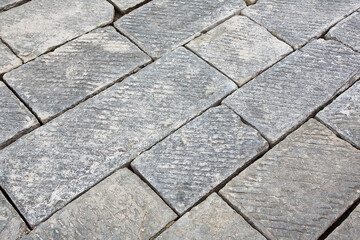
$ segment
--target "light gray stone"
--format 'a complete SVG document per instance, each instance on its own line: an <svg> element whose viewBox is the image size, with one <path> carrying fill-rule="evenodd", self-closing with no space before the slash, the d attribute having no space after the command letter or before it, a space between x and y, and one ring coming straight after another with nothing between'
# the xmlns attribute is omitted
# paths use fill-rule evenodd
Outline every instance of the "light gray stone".
<svg viewBox="0 0 360 240"><path fill-rule="evenodd" d="M360 81L359 81L346 91L346 92L341 95L333 102L320 112L316 115L321 121L341 135L342 137L350 142L359 148L360 148Z"/></svg>
<svg viewBox="0 0 360 240"><path fill-rule="evenodd" d="M38 116L44 122L45 122L81 101L88 96L95 93L108 85L113 83L138 67L152 60L127 39L122 36L111 27L106 27L94 31L85 35L58 48L53 52L44 55L32 61L9 73L4 75L4 79L20 96Z"/></svg>
<svg viewBox="0 0 360 240"><path fill-rule="evenodd" d="M207 28L219 21L235 13L246 6L242 0L229 0L225 1L221 0L206 1L200 0L191 0L193 1L181 0L176 1L170 0L154 0L149 3L124 16L115 22L115 27L119 29L124 34L129 37L143 49L152 56L158 58L171 50L187 42Z"/></svg>
<svg viewBox="0 0 360 240"><path fill-rule="evenodd" d="M218 195L214 193L208 197L208 198L178 220L168 229L157 238L160 240L167 240L172 239L185 240L189 239L194 240L201 240L205 239L209 240L226 239L235 239L258 240L266 240L263 236L249 225L244 219L226 204Z"/></svg>
<svg viewBox="0 0 360 240"><path fill-rule="evenodd" d="M329 101L340 91L354 82L360 75L360 54L353 51L339 42L333 41L318 40L310 43L300 50L287 57L242 87L224 101L224 103L232 108L247 122L254 126L273 144L277 142L302 123L319 108Z"/></svg>
<svg viewBox="0 0 360 240"><path fill-rule="evenodd" d="M235 81L240 85L242 85L254 77L260 72L273 64L292 51L291 47L274 37L266 30L246 17L240 16L235 16L205 34L187 44L187 46L202 57Z"/></svg>
<svg viewBox="0 0 360 240"><path fill-rule="evenodd" d="M119 9L124 12L126 12L132 9L140 4L141 4L148 0L111 0L112 3Z"/></svg>
<svg viewBox="0 0 360 240"><path fill-rule="evenodd" d="M0 149L15 138L29 131L38 126L39 123L36 119L30 112L10 90L6 86L3 82L0 82L0 144Z"/></svg>
<svg viewBox="0 0 360 240"><path fill-rule="evenodd" d="M198 118L189 123L149 150L137 158L132 164L133 169L138 172L146 179L171 207L181 214L191 207L214 188L241 168L266 150L268 146L267 142L260 135L256 130L244 124L237 115L225 106L220 106L209 110Z"/></svg>
<svg viewBox="0 0 360 240"><path fill-rule="evenodd" d="M151 189L134 174L126 168L118 171L100 183L59 211L43 223L38 226L28 235L22 239L110 239L138 240L143 239L148 239L158 232L177 216Z"/></svg>
<svg viewBox="0 0 360 240"><path fill-rule="evenodd" d="M326 0L275 0L258 0L256 4L249 7L243 10L242 13L254 20L291 45L295 48L301 47L311 39L319 37L328 29L347 15L351 13L360 7L360 2L357 0L334 0L330 1Z"/></svg>
<svg viewBox="0 0 360 240"><path fill-rule="evenodd" d="M358 240L360 237L360 206L358 206L348 217L345 221L332 232L326 239L329 240Z"/></svg>
<svg viewBox="0 0 360 240"><path fill-rule="evenodd" d="M1 0L0 3L0 11L8 10L9 9L16 6L21 4L27 1L28 0Z"/></svg>
<svg viewBox="0 0 360 240"><path fill-rule="evenodd" d="M82 103L17 141L0 152L0 184L7 192L31 225L35 225L107 175L132 160L142 152L203 111L219 101L236 88L235 84L190 52L180 47L175 51L134 74L128 78Z"/></svg>
<svg viewBox="0 0 360 240"><path fill-rule="evenodd" d="M22 63L22 61L14 55L8 47L0 41L0 74L2 74L11 70L16 67L20 66Z"/></svg>
<svg viewBox="0 0 360 240"><path fill-rule="evenodd" d="M17 239L23 235L25 235L27 231L27 229L26 225L16 211L7 200L4 195L0 192L0 239L13 240Z"/></svg>
<svg viewBox="0 0 360 240"><path fill-rule="evenodd" d="M112 5L105 0L94 0L90 3L86 0L79 0L75 1L69 0L34 0L5 12L0 13L0 36L14 51L14 52L26 62L52 49L61 44L98 27L110 23L114 15L114 9Z"/></svg>
<svg viewBox="0 0 360 240"><path fill-rule="evenodd" d="M334 27L330 29L331 30L327 33L326 38L335 39L342 42L347 45L358 51L360 51L360 12L356 12L338 24Z"/></svg>
<svg viewBox="0 0 360 240"><path fill-rule="evenodd" d="M315 120L311 119L268 152L261 158L247 168L225 186L220 193L245 215L251 218L260 229L269 234L271 239L316 239L352 205L354 201L360 197L360 152L348 143L338 138L327 128Z"/></svg>

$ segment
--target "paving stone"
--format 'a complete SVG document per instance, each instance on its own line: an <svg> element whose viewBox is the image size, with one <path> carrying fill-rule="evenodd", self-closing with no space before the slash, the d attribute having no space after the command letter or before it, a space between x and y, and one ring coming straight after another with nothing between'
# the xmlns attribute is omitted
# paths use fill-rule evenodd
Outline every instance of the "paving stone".
<svg viewBox="0 0 360 240"><path fill-rule="evenodd" d="M63 43L94 29L99 26L104 25L112 21L114 14L114 9L112 5L104 0L93 0L89 5L89 1L83 0L74 1L70 0L34 0L5 12L0 13L0 36L14 51L14 52L26 62L37 57L39 55L50 50Z"/></svg>
<svg viewBox="0 0 360 240"><path fill-rule="evenodd" d="M354 201L360 197L360 152L348 143L338 138L328 128L311 118L309 121L269 151L261 158L247 168L225 186L220 192L228 200L241 212L252 219L258 227L269 233L275 239L317 239L337 218L341 216Z"/></svg>
<svg viewBox="0 0 360 240"><path fill-rule="evenodd" d="M115 22L115 27L119 29L124 34L129 37L143 49L152 56L157 58L163 55L173 49L187 42L207 28L219 21L235 13L246 6L242 0L229 0L225 1L221 0L212 1L194 0L190 1L184 0L172 1L174 0L154 0L126 15Z"/></svg>
<svg viewBox="0 0 360 240"><path fill-rule="evenodd" d="M179 130L137 158L132 164L134 170L140 173L179 214L182 214L191 207L214 188L233 174L239 169L265 151L269 145L267 143L256 130L244 124L237 115L225 106L220 106L209 110L198 118L189 123Z"/></svg>
<svg viewBox="0 0 360 240"><path fill-rule="evenodd" d="M140 4L148 0L111 0L111 1L115 6L121 10L121 11L126 12L130 10Z"/></svg>
<svg viewBox="0 0 360 240"><path fill-rule="evenodd" d="M330 30L327 34L326 37L331 39L335 39L342 42L347 45L358 51L360 51L360 23L359 25L360 19L360 11L358 11L347 18L332 28Z"/></svg>
<svg viewBox="0 0 360 240"><path fill-rule="evenodd" d="M19 100L6 86L3 82L0 82L0 136L0 148L1 148L10 141L17 137L38 126L38 123L36 119L30 112Z"/></svg>
<svg viewBox="0 0 360 240"><path fill-rule="evenodd" d="M273 144L277 142L283 137L302 123L320 107L329 101L341 90L353 83L360 75L360 54L355 52L338 42L334 41L317 40L310 43L300 50L292 54L242 87L223 102L233 109L248 122L254 126Z"/></svg>
<svg viewBox="0 0 360 240"><path fill-rule="evenodd" d="M22 63L22 61L13 54L7 46L0 41L0 74L2 74L12 69L21 65Z"/></svg>
<svg viewBox="0 0 360 240"><path fill-rule="evenodd" d="M0 192L0 239L14 240L26 234L27 229L26 225L16 211L7 200L4 195Z"/></svg>
<svg viewBox="0 0 360 240"><path fill-rule="evenodd" d="M168 229L157 238L158 240L167 239L191 239L195 240L208 239L233 239L266 240L263 236L249 225L245 220L225 203L218 195L214 193L208 197L208 198L178 220Z"/></svg>
<svg viewBox="0 0 360 240"><path fill-rule="evenodd" d="M151 60L147 55L140 50L126 38L122 36L111 27L106 27L94 31L64 45L58 48L53 52L44 55L32 61L9 73L4 75L4 79L20 96L32 109L44 123L45 122L87 97L119 79L139 66L143 65Z"/></svg>
<svg viewBox="0 0 360 240"><path fill-rule="evenodd" d="M274 34L296 48L298 48L302 46L311 39L320 37L323 33L333 25L360 7L360 2L357 0L335 0L331 1L325 0L319 0L315 1L311 0L276 0L260 0L255 4L243 10L242 13L249 17L268 29Z"/></svg>
<svg viewBox="0 0 360 240"><path fill-rule="evenodd" d="M0 3L0 11L1 11L7 10L13 7L23 3L27 1L25 0L1 0Z"/></svg>
<svg viewBox="0 0 360 240"><path fill-rule="evenodd" d="M360 237L360 206L358 206L348 217L345 221L332 232L326 239L329 240L340 240L338 239L347 240L358 240Z"/></svg>
<svg viewBox="0 0 360 240"><path fill-rule="evenodd" d="M266 30L246 17L240 16L235 16L229 20L191 42L187 46L191 49L235 81L240 85L242 85L254 77L260 72L273 64L292 51L291 47L274 37Z"/></svg>
<svg viewBox="0 0 360 240"><path fill-rule="evenodd" d="M360 89L360 81L356 83L344 93L337 98L329 105L317 115L319 119L332 129L339 133L342 137L350 142L359 148L360 148Z"/></svg>
<svg viewBox="0 0 360 240"><path fill-rule="evenodd" d="M180 48L124 80L82 103L17 141L0 152L0 184L7 192L31 225L35 225L78 195L112 172L136 157L142 152L203 111L219 101L236 88L235 84L190 52L183 48Z"/></svg>
<svg viewBox="0 0 360 240"><path fill-rule="evenodd" d="M83 195L56 213L45 222L41 224L23 239L130 239L148 239L158 232L177 216L151 189L134 174L126 168L118 171L91 189Z"/></svg>

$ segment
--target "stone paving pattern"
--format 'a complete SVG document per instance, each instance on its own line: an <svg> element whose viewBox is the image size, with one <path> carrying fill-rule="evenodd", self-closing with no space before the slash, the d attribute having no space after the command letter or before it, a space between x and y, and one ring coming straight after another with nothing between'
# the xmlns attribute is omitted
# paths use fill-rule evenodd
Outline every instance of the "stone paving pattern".
<svg viewBox="0 0 360 240"><path fill-rule="evenodd" d="M0 7L0 239L271 239L359 239L360 161L360 80L359 22L360 4L359 0L275 0L210 0L93 0L2 0Z"/></svg>

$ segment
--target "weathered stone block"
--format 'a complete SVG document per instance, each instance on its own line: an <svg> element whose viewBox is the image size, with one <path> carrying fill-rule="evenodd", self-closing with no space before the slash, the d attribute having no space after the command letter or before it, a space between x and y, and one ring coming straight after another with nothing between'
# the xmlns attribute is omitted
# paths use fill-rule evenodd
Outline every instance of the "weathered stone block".
<svg viewBox="0 0 360 240"><path fill-rule="evenodd" d="M121 10L121 11L126 12L130 10L140 4L146 1L147 0L111 0L111 1L115 6Z"/></svg>
<svg viewBox="0 0 360 240"><path fill-rule="evenodd" d="M0 3L0 11L8 10L9 9L20 4L24 3L27 0L1 0Z"/></svg>
<svg viewBox="0 0 360 240"><path fill-rule="evenodd" d="M332 232L326 239L329 240L337 240L341 239L346 240L358 240L360 237L360 206L358 206L348 217L345 221Z"/></svg>
<svg viewBox="0 0 360 240"><path fill-rule="evenodd" d="M11 70L16 67L20 66L22 63L22 61L14 55L8 47L0 41L0 74L2 74Z"/></svg>

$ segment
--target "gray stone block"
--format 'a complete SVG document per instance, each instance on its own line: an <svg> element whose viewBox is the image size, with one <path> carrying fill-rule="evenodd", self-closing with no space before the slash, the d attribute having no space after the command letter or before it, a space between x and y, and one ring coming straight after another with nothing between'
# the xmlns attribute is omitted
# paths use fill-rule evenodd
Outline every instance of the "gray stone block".
<svg viewBox="0 0 360 240"><path fill-rule="evenodd" d="M187 50L180 48L175 51L134 74L128 78L82 103L17 141L0 152L0 184L6 190L30 224L35 225L78 195L118 168L128 163L142 152L203 111L219 101L236 88L234 83Z"/></svg>
<svg viewBox="0 0 360 240"><path fill-rule="evenodd" d="M0 82L0 137L0 149L10 141L19 136L31 130L39 125L39 124L35 117L31 113L20 101L6 86L3 82Z"/></svg>
<svg viewBox="0 0 360 240"><path fill-rule="evenodd" d="M148 0L110 0L117 8L124 12L126 12L130 10L140 4Z"/></svg>
<svg viewBox="0 0 360 240"><path fill-rule="evenodd" d="M359 81L346 91L346 92L341 95L333 102L317 114L317 119L318 118L328 126L332 129L339 133L342 137L350 142L359 148L360 148L360 81Z"/></svg>
<svg viewBox="0 0 360 240"><path fill-rule="evenodd" d="M145 63L150 62L150 58L127 39L119 34L113 27L106 27L91 32L58 48L53 52L44 55L32 61L9 73L4 75L4 79L20 96L32 109L43 122L45 122L76 104L88 96L95 93L103 88L119 79Z"/></svg>
<svg viewBox="0 0 360 240"><path fill-rule="evenodd" d="M89 3L89 1L83 0L71 1L73 0L34 0L20 6L9 10L5 12L0 13L0 36L15 52L19 56L26 62L35 58L39 55L52 49L76 37L94 29L99 26L107 24L112 21L114 14L114 9L112 5L104 0L94 0Z"/></svg>
<svg viewBox="0 0 360 240"><path fill-rule="evenodd" d="M158 232L177 216L151 189L134 174L126 168L118 171L100 183L59 211L43 223L38 226L28 235L22 239L92 239L122 239L127 240L134 239L148 239Z"/></svg>
<svg viewBox="0 0 360 240"><path fill-rule="evenodd" d="M319 37L333 25L360 7L360 2L357 0L335 0L331 1L325 0L300 0L260 0L255 4L243 10L242 13L254 20L291 45L295 48L299 48L305 44L311 39Z"/></svg>
<svg viewBox="0 0 360 240"><path fill-rule="evenodd" d="M16 67L20 66L22 63L22 61L14 55L8 47L0 41L0 74L2 74L11 70Z"/></svg>
<svg viewBox="0 0 360 240"><path fill-rule="evenodd" d="M358 240L360 237L360 206L358 206L348 217L345 221L341 223L341 225L336 228L326 239L327 240Z"/></svg>
<svg viewBox="0 0 360 240"><path fill-rule="evenodd" d="M239 169L248 163L266 150L268 146L267 142L260 135L256 130L244 124L237 115L225 106L220 106L209 110L202 115L186 125L155 146L140 156L132 163L132 167L144 177L173 209L175 209L181 215L219 184L235 173Z"/></svg>
<svg viewBox="0 0 360 240"><path fill-rule="evenodd" d="M354 82L360 75L360 54L353 51L339 42L333 41L318 40L310 43L300 50L292 54L242 87L224 101L224 103L232 108L242 117L256 128L273 144L277 142L302 123L312 114L334 97L337 93Z"/></svg>
<svg viewBox="0 0 360 240"><path fill-rule="evenodd" d="M139 45L143 49L152 56L157 58L177 47L187 42L199 34L205 29L211 26L217 22L235 13L246 6L242 0L229 0L225 1L219 0L214 1L192 0L193 1L181 0L176 1L170 0L154 0L149 3L124 16L115 22L115 27Z"/></svg>
<svg viewBox="0 0 360 240"><path fill-rule="evenodd" d="M183 216L178 220L168 229L157 238L160 240L167 240L172 239L185 240L189 239L196 240L201 240L205 239L209 240L226 239L235 239L258 240L266 240L263 236L249 225L244 219L226 204L216 193L211 195L204 201Z"/></svg>
<svg viewBox="0 0 360 240"><path fill-rule="evenodd" d="M274 37L266 30L246 17L240 16L235 16L203 35L187 44L187 46L202 57L235 81L240 85L242 85L254 77L260 72L278 61L285 55L291 52L292 48L283 42Z"/></svg>
<svg viewBox="0 0 360 240"><path fill-rule="evenodd" d="M348 143L338 138L327 128L315 120L311 119L268 152L261 158L247 168L225 186L220 193L245 215L253 220L256 226L274 239L316 239L352 205L354 201L360 197L360 152Z"/></svg>
<svg viewBox="0 0 360 240"><path fill-rule="evenodd" d="M0 11L8 10L9 9L25 2L27 1L25 0L1 0L0 3Z"/></svg>

